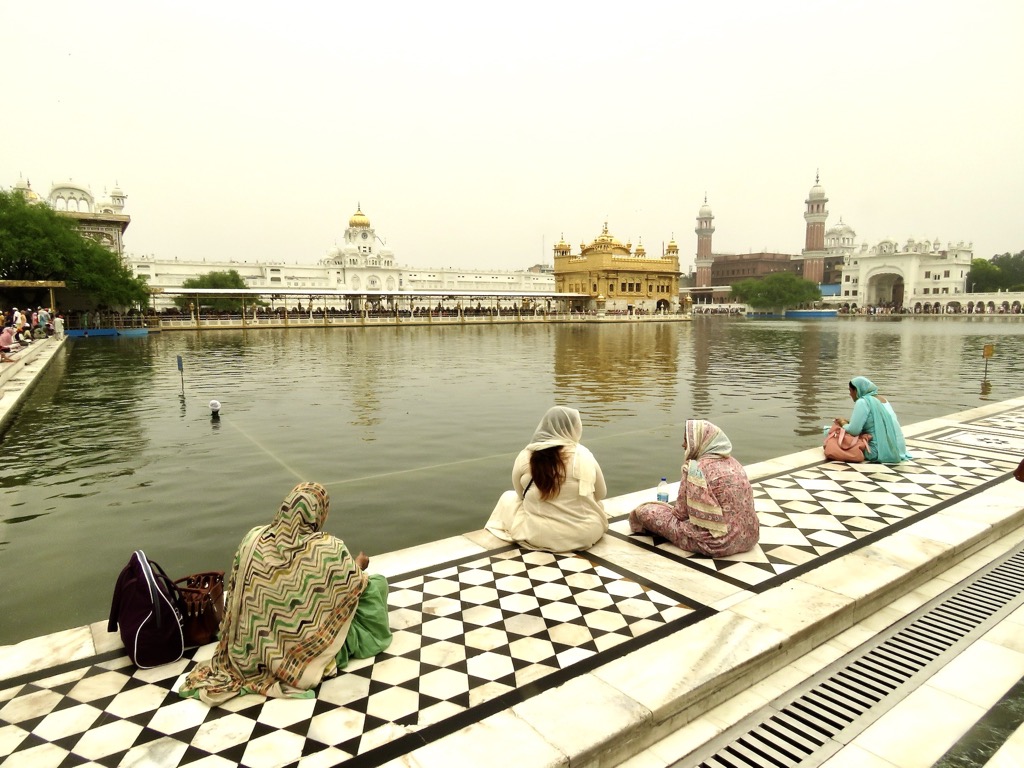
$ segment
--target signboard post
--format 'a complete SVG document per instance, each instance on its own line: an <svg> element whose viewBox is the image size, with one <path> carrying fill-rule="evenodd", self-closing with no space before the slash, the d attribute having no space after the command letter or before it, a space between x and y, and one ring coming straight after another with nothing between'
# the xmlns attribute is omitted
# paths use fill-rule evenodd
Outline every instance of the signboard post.
<svg viewBox="0 0 1024 768"><path fill-rule="evenodd" d="M987 370L988 362L989 358L993 357L994 353L995 345L993 344L985 344L983 348L983 357L985 361L984 377L987 378Z"/></svg>

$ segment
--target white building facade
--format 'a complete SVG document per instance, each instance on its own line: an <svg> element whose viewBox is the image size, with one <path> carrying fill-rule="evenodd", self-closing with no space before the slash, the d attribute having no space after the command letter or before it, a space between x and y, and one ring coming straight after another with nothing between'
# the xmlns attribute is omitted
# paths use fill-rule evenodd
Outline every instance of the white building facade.
<svg viewBox="0 0 1024 768"><path fill-rule="evenodd" d="M858 248L849 242L839 246L845 251L840 296L836 297L839 303L852 307L883 306L915 312L925 311L936 312L962 311L967 299L967 279L973 257L973 244L961 242L943 245L938 241L909 239L901 246L893 239L884 239L873 246L864 243Z"/></svg>
<svg viewBox="0 0 1024 768"><path fill-rule="evenodd" d="M454 268L412 268L397 265L393 254L358 205L357 210L349 219L342 244L330 249L326 257L316 264L273 262L253 262L242 260L213 261L149 256L127 256L125 261L134 274L146 280L155 291L180 288L185 280L197 278L210 272L236 270L249 288L271 292L276 288L342 291L464 290L481 291L554 291L554 276L548 271L526 271L470 270ZM172 299L155 293L153 305L157 310L173 305Z"/></svg>
<svg viewBox="0 0 1024 768"><path fill-rule="evenodd" d="M13 189L18 192L29 202L35 204L44 202L61 214L73 219L82 235L94 240L119 256L124 258L124 246L123 235L130 222L130 217L124 213L127 195L116 185L104 198L96 198L88 187L72 181L53 183L45 200L32 189L30 181L20 178Z"/></svg>

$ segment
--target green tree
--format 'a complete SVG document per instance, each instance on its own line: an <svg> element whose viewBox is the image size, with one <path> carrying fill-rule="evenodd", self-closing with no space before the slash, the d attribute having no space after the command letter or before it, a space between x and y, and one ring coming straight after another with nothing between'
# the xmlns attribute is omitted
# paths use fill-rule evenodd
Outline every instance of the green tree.
<svg viewBox="0 0 1024 768"><path fill-rule="evenodd" d="M245 289L249 288L236 269L225 271L213 271L195 278L186 279L182 284L183 289L195 288L208 289ZM241 298L202 296L200 300L200 307L213 311L222 311L238 313L242 310L242 302ZM174 298L175 304L184 312L195 299L185 295ZM249 300L245 303L250 307L255 304L265 306L266 302L255 300Z"/></svg>
<svg viewBox="0 0 1024 768"><path fill-rule="evenodd" d="M1006 253L992 257L992 264L999 268L1003 276L1004 283L1001 287L1015 291L1024 290L1024 250L1015 254Z"/></svg>
<svg viewBox="0 0 1024 768"><path fill-rule="evenodd" d="M759 279L749 279L740 281L732 285L732 296L756 309L783 308L796 306L816 301L821 298L820 290L813 281L803 279L790 272L776 272Z"/></svg>
<svg viewBox="0 0 1024 768"><path fill-rule="evenodd" d="M28 203L20 193L0 191L0 279L64 281L68 287L88 293L97 305L119 308L148 305L149 295L145 282L135 277L116 255L94 241L81 235L73 219L61 216L47 205Z"/></svg>
<svg viewBox="0 0 1024 768"><path fill-rule="evenodd" d="M981 258L972 259L972 265L967 276L967 291L972 292L984 292L993 291L1007 287L1007 279L1000 267L991 261Z"/></svg>

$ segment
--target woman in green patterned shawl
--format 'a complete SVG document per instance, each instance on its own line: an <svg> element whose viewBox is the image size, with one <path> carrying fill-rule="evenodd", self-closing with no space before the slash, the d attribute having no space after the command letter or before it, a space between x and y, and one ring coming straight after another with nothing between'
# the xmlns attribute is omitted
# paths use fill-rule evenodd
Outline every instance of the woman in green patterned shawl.
<svg viewBox="0 0 1024 768"><path fill-rule="evenodd" d="M330 507L327 490L315 482L298 484L283 502L271 525L254 528L245 536L235 556L227 587L227 604L214 657L191 670L178 692L214 706L240 694L253 693L273 697L314 697L314 687L346 666L349 658L368 658L387 648L391 641L387 608L387 584L383 575L363 573L370 560L361 552L353 559L343 541L322 531Z"/></svg>

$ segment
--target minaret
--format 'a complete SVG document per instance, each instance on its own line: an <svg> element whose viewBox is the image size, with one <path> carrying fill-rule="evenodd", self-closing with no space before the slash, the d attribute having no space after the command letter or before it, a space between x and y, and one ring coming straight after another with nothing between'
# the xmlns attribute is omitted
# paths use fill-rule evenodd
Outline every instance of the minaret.
<svg viewBox="0 0 1024 768"><path fill-rule="evenodd" d="M122 214L126 203L126 196L115 181L115 186L110 194L111 205L115 213Z"/></svg>
<svg viewBox="0 0 1024 768"><path fill-rule="evenodd" d="M697 251L695 263L695 287L707 287L711 286L712 246L712 236L715 230L713 223L713 215L705 194L704 204L700 208L697 218L697 225L695 229L697 236Z"/></svg>
<svg viewBox="0 0 1024 768"><path fill-rule="evenodd" d="M570 255L570 246L564 239L564 232L560 238L559 242L554 245L554 256L557 258L568 258Z"/></svg>
<svg viewBox="0 0 1024 768"><path fill-rule="evenodd" d="M828 200L824 189L820 184L820 175L816 173L815 185L811 189L805 202L806 208L804 215L806 227L805 247L803 251L803 268L802 277L818 284L822 282L824 275L825 237L825 224L829 213L826 207Z"/></svg>

